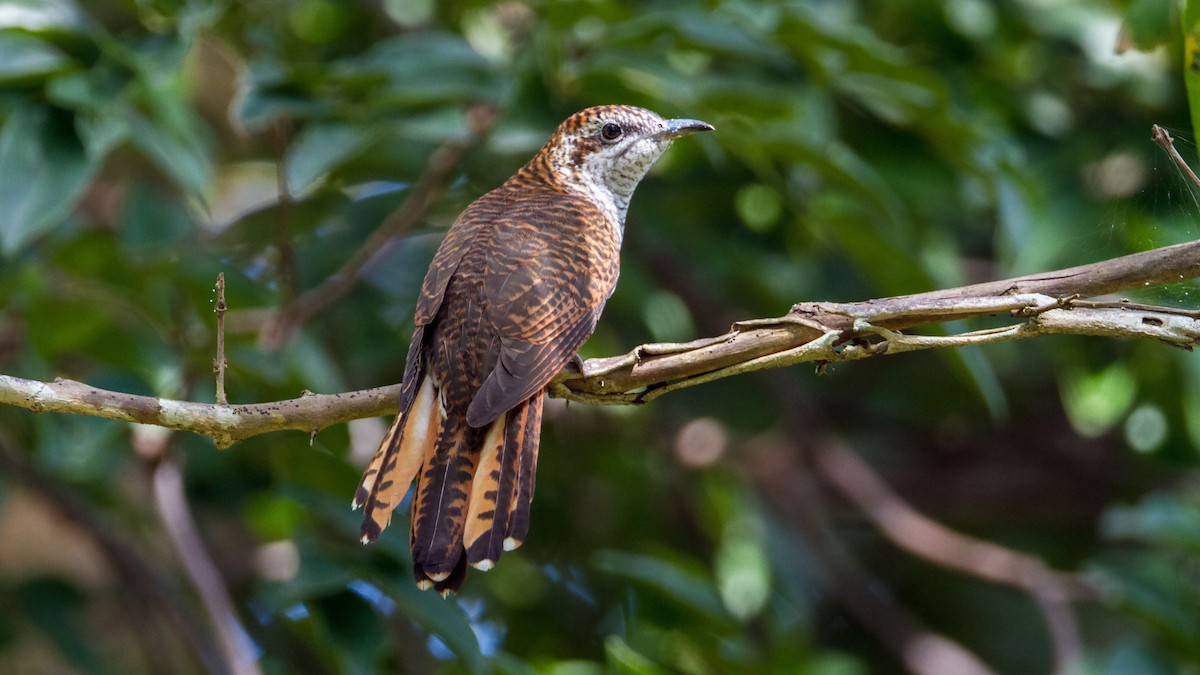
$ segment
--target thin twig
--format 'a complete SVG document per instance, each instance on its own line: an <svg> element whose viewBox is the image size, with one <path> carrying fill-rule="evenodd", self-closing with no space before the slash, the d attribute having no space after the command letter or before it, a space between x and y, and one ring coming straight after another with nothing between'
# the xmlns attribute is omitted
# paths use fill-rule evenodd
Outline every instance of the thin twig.
<svg viewBox="0 0 1200 675"><path fill-rule="evenodd" d="M224 322L227 309L225 297L225 281L223 272L218 274L216 285L216 303L215 308L217 328L216 347L216 357L214 361L214 370L216 377L216 403L220 406L228 405L225 390L225 373L227 364L225 356L225 337Z"/></svg>
<svg viewBox="0 0 1200 675"><path fill-rule="evenodd" d="M1124 299L1115 301L1072 300L1069 304L1073 307L1081 307L1099 309L1119 309L1133 311L1141 311L1170 314L1187 317L1193 319L1200 320L1200 310L1196 310L1149 305L1142 303L1136 303Z"/></svg>
<svg viewBox="0 0 1200 675"><path fill-rule="evenodd" d="M151 480L156 509L163 527L181 564L206 611L229 671L235 675L257 675L261 674L249 636L239 619L226 589L226 585L204 544L188 505L182 473L169 451L170 432L161 429L141 427L134 436L134 444L151 469Z"/></svg>
<svg viewBox="0 0 1200 675"><path fill-rule="evenodd" d="M262 328L259 341L265 348L276 349L288 340L296 329L349 293L357 284L361 274L384 250L389 241L413 228L423 219L439 198L468 152L487 136L495 122L497 109L489 105L478 105L467 113L472 132L469 138L449 140L430 155L424 171L410 190L407 200L373 232L356 252L347 259L337 271L318 285L302 293Z"/></svg>
<svg viewBox="0 0 1200 675"><path fill-rule="evenodd" d="M1179 168L1183 172L1187 175L1194 185L1200 188L1200 180L1176 149L1173 144L1173 140L1168 131L1155 123L1152 127L1152 140L1162 148Z"/></svg>

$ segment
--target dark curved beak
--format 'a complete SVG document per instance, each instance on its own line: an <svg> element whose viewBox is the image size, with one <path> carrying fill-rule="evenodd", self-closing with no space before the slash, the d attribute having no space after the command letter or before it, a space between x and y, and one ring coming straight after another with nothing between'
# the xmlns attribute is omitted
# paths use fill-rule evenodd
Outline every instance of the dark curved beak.
<svg viewBox="0 0 1200 675"><path fill-rule="evenodd" d="M665 121L665 130L662 134L672 139L695 133L715 130L711 124L702 121L691 119L672 119Z"/></svg>

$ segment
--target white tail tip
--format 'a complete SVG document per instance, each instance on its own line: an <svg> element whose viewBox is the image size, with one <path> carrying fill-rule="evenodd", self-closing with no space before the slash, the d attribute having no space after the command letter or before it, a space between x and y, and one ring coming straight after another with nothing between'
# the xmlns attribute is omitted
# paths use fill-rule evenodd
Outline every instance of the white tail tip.
<svg viewBox="0 0 1200 675"><path fill-rule="evenodd" d="M472 564L472 567L480 571L485 572L491 570L495 565L495 561L489 559L485 559Z"/></svg>
<svg viewBox="0 0 1200 675"><path fill-rule="evenodd" d="M512 551L519 547L523 542L511 537L506 537L503 542L503 547L504 551Z"/></svg>

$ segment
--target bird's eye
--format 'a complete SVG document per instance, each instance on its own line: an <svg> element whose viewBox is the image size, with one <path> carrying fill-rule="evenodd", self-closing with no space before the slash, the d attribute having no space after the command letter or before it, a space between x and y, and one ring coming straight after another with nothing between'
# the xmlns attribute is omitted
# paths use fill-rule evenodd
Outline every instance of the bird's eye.
<svg viewBox="0 0 1200 675"><path fill-rule="evenodd" d="M617 140L623 133L622 127L615 123L610 123L605 124L601 129L601 136L603 140L610 142Z"/></svg>

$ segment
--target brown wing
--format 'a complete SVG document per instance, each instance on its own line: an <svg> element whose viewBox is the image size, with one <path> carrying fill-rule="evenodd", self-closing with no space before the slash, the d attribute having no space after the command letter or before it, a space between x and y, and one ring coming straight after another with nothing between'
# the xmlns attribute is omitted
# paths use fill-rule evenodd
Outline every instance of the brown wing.
<svg viewBox="0 0 1200 675"><path fill-rule="evenodd" d="M497 361L468 407L467 420L472 427L483 426L542 390L592 333L601 310L616 281L617 260L615 243L595 241L606 233L602 227L584 229L563 227L566 223L591 222L601 226L604 217L595 207L562 198L540 210L536 221L524 227L509 228L494 233L494 251L488 260L486 318L501 340Z"/></svg>
<svg viewBox="0 0 1200 675"><path fill-rule="evenodd" d="M414 319L418 327L427 325L435 318L441 305L447 287L480 229L475 224L479 219L471 217L474 203L458 217L438 248L423 281L421 293L417 301ZM488 195L477 201L482 202Z"/></svg>

